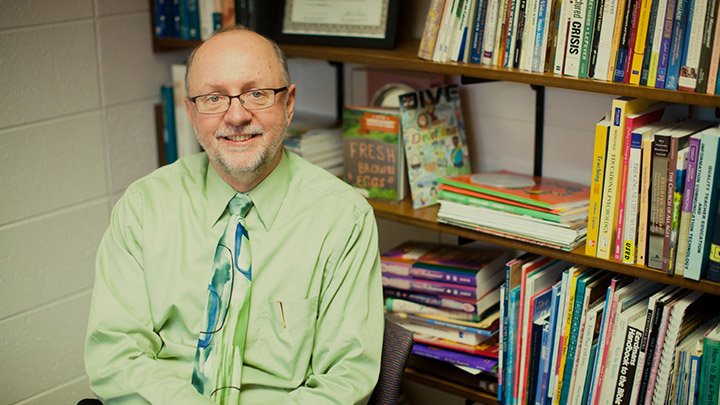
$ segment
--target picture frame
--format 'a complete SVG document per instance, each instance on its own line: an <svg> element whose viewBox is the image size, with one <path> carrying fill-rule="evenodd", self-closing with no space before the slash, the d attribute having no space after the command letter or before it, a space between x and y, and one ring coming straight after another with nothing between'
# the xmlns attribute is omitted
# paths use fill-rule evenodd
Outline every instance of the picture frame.
<svg viewBox="0 0 720 405"><path fill-rule="evenodd" d="M281 44L298 44L383 49L394 49L396 45L396 36L399 7L399 0L284 0L282 4L280 20L276 27L275 40Z"/></svg>

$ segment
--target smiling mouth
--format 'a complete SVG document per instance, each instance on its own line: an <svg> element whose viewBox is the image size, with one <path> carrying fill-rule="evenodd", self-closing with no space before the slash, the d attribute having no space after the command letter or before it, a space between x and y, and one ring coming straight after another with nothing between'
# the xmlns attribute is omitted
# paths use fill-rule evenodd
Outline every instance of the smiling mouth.
<svg viewBox="0 0 720 405"><path fill-rule="evenodd" d="M242 141L246 141L260 135L261 134L240 134L242 135L225 136L220 138L224 139L238 142Z"/></svg>

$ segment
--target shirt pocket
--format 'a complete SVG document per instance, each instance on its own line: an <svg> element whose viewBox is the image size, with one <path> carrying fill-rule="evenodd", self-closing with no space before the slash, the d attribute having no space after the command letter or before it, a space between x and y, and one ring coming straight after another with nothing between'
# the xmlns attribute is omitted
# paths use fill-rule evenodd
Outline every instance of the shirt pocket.
<svg viewBox="0 0 720 405"><path fill-rule="evenodd" d="M272 375L283 379L292 386L299 386L304 380L309 366L314 340L317 312L317 298L301 299L287 299L279 297L268 298L267 306L268 310L265 315L260 326L260 338L259 343L262 361L262 368Z"/></svg>

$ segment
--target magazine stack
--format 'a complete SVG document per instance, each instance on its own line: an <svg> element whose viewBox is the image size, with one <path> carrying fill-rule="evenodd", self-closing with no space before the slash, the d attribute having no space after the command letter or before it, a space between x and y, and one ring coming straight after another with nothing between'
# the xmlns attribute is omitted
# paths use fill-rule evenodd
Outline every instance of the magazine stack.
<svg viewBox="0 0 720 405"><path fill-rule="evenodd" d="M491 234L568 251L573 250L584 242L587 230L589 187L584 185L562 180L528 176L506 171L491 172L456 176L440 179L439 200L441 204L438 215L439 222L467 228Z"/></svg>
<svg viewBox="0 0 720 405"><path fill-rule="evenodd" d="M333 127L329 120L324 120L314 117L303 120L302 117L288 129L288 136L284 142L286 148L314 164L337 176L342 175L343 171L342 138L342 128L338 127Z"/></svg>
<svg viewBox="0 0 720 405"><path fill-rule="evenodd" d="M505 276L504 266L508 259L508 252L472 244L461 247L425 242L409 241L393 248L381 255L382 275L387 317L415 334L412 354L453 364L474 374L481 373L497 376L500 288Z"/></svg>

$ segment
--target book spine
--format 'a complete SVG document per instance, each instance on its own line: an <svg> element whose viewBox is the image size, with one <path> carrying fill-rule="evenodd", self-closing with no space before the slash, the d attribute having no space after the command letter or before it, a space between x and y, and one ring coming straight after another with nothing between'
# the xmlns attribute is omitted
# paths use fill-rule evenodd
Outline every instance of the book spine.
<svg viewBox="0 0 720 405"><path fill-rule="evenodd" d="M607 8L606 4L611 0L599 0L595 8L595 13L593 27L593 31L591 35L590 51L588 64L587 75L588 78L595 78L599 48L600 44L600 38L602 34L603 21L605 20Z"/></svg>
<svg viewBox="0 0 720 405"><path fill-rule="evenodd" d="M597 44L597 56L592 77L597 80L607 81L609 66L614 60L612 52L612 46L614 34L615 21L617 16L619 5L624 1L618 0L605 0L602 12L598 12L599 16L601 15L601 26Z"/></svg>
<svg viewBox="0 0 720 405"><path fill-rule="evenodd" d="M504 51L503 58L503 67L511 67L514 53L514 37L516 30L517 18L518 0L509 0L508 3L505 17L506 21L505 32L503 37L504 43L503 47Z"/></svg>
<svg viewBox="0 0 720 405"><path fill-rule="evenodd" d="M533 51L532 56L531 71L541 73L543 68L542 55L545 54L544 44L546 39L548 29L546 28L547 24L547 17L548 7L552 2L548 0L538 0L538 12L537 27L534 39Z"/></svg>
<svg viewBox="0 0 720 405"><path fill-rule="evenodd" d="M663 23L661 8L663 11L666 7L666 0L652 0L651 8L648 23L646 46L647 50L643 57L642 68L640 76L640 86L646 86L653 87L656 79L656 71L651 74L650 70L654 62L654 69L657 70L657 61L659 54L659 42L656 46L656 41L660 41L662 21ZM652 84L649 83L652 78ZM660 17L660 22L657 21Z"/></svg>
<svg viewBox="0 0 720 405"><path fill-rule="evenodd" d="M652 5L652 0L642 0L641 4L633 50L632 66L631 66L630 71L629 84L640 84L640 79L648 34L650 16Z"/></svg>
<svg viewBox="0 0 720 405"><path fill-rule="evenodd" d="M468 288L467 286L453 285L446 283L442 283L426 280L403 278L392 276L382 275L383 285L390 288L401 289L416 292L451 296L452 297L468 299L478 299L475 288Z"/></svg>
<svg viewBox="0 0 720 405"><path fill-rule="evenodd" d="M412 348L412 353L419 356L426 357L458 365L467 367L486 372L495 374L497 369L497 360L485 357L469 355L449 350L434 348L421 344L414 344Z"/></svg>
<svg viewBox="0 0 720 405"><path fill-rule="evenodd" d="M720 341L711 338L707 336L703 338L703 345L701 367L701 371L699 379L700 395L700 404L717 404L718 400L718 391L720 388Z"/></svg>
<svg viewBox="0 0 720 405"><path fill-rule="evenodd" d="M623 136L623 142L622 163L619 180L617 212L617 220L614 245L613 257L615 261L621 261L623 245L625 214L628 178L631 143L631 137L632 133L626 129L626 133Z"/></svg>
<svg viewBox="0 0 720 405"><path fill-rule="evenodd" d="M470 55L470 63L480 64L482 57L482 48L486 14L488 2L488 0L478 0L473 28L473 37Z"/></svg>
<svg viewBox="0 0 720 405"><path fill-rule="evenodd" d="M585 19L585 15L587 10L586 4L588 0L574 0L569 24L568 39L568 43L565 58L565 63L563 71L564 75L575 77L579 75L580 54L582 46L582 36Z"/></svg>
<svg viewBox="0 0 720 405"><path fill-rule="evenodd" d="M530 67L532 59L535 31L537 23L537 11L538 0L528 0L524 10L526 10L525 25L523 31L522 48L519 54L518 68L525 70L530 70Z"/></svg>
<svg viewBox="0 0 720 405"><path fill-rule="evenodd" d="M674 207L677 205L675 196L676 194L678 151L678 137L670 137L670 147L668 155L667 188L664 195L665 200L664 219L664 235L662 259L662 270L670 275L674 275L673 270L674 249L672 249L672 240L673 221L676 211ZM677 219L674 223L677 224Z"/></svg>
<svg viewBox="0 0 720 405"><path fill-rule="evenodd" d="M512 61L512 67L516 68L520 68L520 63L526 25L528 19L527 4L527 0L518 0L519 4L519 7L517 11L518 15L517 26L515 31Z"/></svg>
<svg viewBox="0 0 720 405"><path fill-rule="evenodd" d="M561 12L559 17L558 26L557 39L553 69L553 74L561 75L563 72L565 61L565 57L567 45L568 33L570 25L570 19L572 15L573 0L562 0L561 7Z"/></svg>
<svg viewBox="0 0 720 405"><path fill-rule="evenodd" d="M670 149L670 137L657 134L654 141L653 148L652 175L651 185L650 212L647 262L647 266L656 269L662 269L663 265L663 250L665 231L665 219L664 210L666 206L666 197L668 177L668 157Z"/></svg>
<svg viewBox="0 0 720 405"><path fill-rule="evenodd" d="M476 306L470 302L457 300L444 297L440 297L436 295L418 293L388 288L383 289L385 297L393 297L411 301L425 305L426 305L471 313L476 313Z"/></svg>
<svg viewBox="0 0 720 405"><path fill-rule="evenodd" d="M720 282L720 204L717 204L714 215L714 227L712 233L708 236L710 240L706 278L711 281Z"/></svg>
<svg viewBox="0 0 720 405"><path fill-rule="evenodd" d="M177 139L174 102L173 97L173 90L172 86L161 86L161 97L163 116L163 140L165 155L165 160L167 164L170 164L177 160L178 156L177 143Z"/></svg>
<svg viewBox="0 0 720 405"><path fill-rule="evenodd" d="M596 124L595 131L595 137L593 157L593 165L590 192L587 233L586 242L586 255L595 256L597 252L597 247L601 205L606 159L606 155L609 127L609 122L606 121Z"/></svg>
<svg viewBox="0 0 720 405"><path fill-rule="evenodd" d="M689 380L688 385L687 400L686 404L693 405L699 401L699 380L701 369L701 355L691 355L690 361Z"/></svg>
<svg viewBox="0 0 720 405"><path fill-rule="evenodd" d="M624 405L630 405L631 391L633 388L629 378L635 375L637 368L637 361L640 348L640 344L643 334L641 330L629 326L625 337L622 354L622 359L620 364L619 375L613 398L613 404Z"/></svg>
<svg viewBox="0 0 720 405"><path fill-rule="evenodd" d="M625 69L626 64L627 66L629 53L632 51L629 47L630 29L631 31L633 20L633 12L636 7L634 6L641 0L627 0L625 9L623 15L622 24L620 27L620 36L614 67L614 75L611 81L624 83Z"/></svg>
<svg viewBox="0 0 720 405"><path fill-rule="evenodd" d="M575 302L572 313L571 321L571 325L569 330L567 351L565 353L565 362L563 370L563 379L559 399L562 404L568 403L569 392L573 374L573 367L577 348L578 336L584 312L587 307L582 303L586 301L585 296L585 282L581 279L578 283L578 290L575 297Z"/></svg>
<svg viewBox="0 0 720 405"><path fill-rule="evenodd" d="M667 0L667 3L664 20L662 23L662 32L660 40L660 49L658 59L656 78L654 85L657 88L665 88L666 78L670 52L675 14L677 4L683 0Z"/></svg>
<svg viewBox="0 0 720 405"><path fill-rule="evenodd" d="M622 130L625 118L624 107L614 105L612 111L612 124L609 131L607 153L606 158L605 177L603 185L603 189L597 252L596 256L604 259L609 260L613 252L614 243L613 232L616 228L617 220L617 194L619 179L621 172L621 165L623 142L623 135Z"/></svg>
<svg viewBox="0 0 720 405"><path fill-rule="evenodd" d="M699 280L704 277L707 264L706 256L708 252L709 243L709 229L712 229L712 212L717 203L718 189L717 185L718 171L717 163L719 151L718 142L720 135L712 133L703 132L698 155L698 164L696 176L697 180L693 201L694 201L689 233L688 253L684 276L694 280Z"/></svg>
<svg viewBox="0 0 720 405"><path fill-rule="evenodd" d="M650 382L650 376L653 371L652 366L654 362L655 353L660 337L662 323L665 318L665 306L663 302L658 302L653 313L653 322L648 336L642 372L640 376L640 383L638 391L638 404L643 404L647 395Z"/></svg>
<svg viewBox="0 0 720 405"><path fill-rule="evenodd" d="M707 0L692 0L692 6L688 11L688 16L683 56L678 81L678 89L682 91L694 92L697 84L697 74L702 46L702 39L704 26L705 16L707 9Z"/></svg>
<svg viewBox="0 0 720 405"><path fill-rule="evenodd" d="M418 51L418 57L427 60L432 60L432 56L435 46L442 16L445 0L431 0L426 17L424 28Z"/></svg>
<svg viewBox="0 0 720 405"><path fill-rule="evenodd" d="M684 275L688 250L690 221L692 214L692 210L696 179L698 152L700 144L700 137L694 136L690 138L688 154L688 166L685 179L685 183L681 209L677 248L675 271L675 275Z"/></svg>
<svg viewBox="0 0 720 405"><path fill-rule="evenodd" d="M640 176L642 135L638 133L633 133L631 139L631 145L630 155L628 163L628 169L626 193L625 218L625 222L622 240L623 240L622 259L623 263L632 264L636 262L636 251L637 219L640 185Z"/></svg>
<svg viewBox="0 0 720 405"><path fill-rule="evenodd" d="M677 90L681 64L683 59L687 20L688 18L688 9L692 7L692 0L677 0L677 8L675 13L675 17L673 25L673 31L667 71L666 75L665 88L671 90Z"/></svg>
<svg viewBox="0 0 720 405"><path fill-rule="evenodd" d="M623 83L630 83L631 75L635 52L634 52L638 37L638 30L640 22L640 17L643 4L650 0L637 0L632 11L632 19L629 31L627 56L627 60L625 66L625 71L623 77Z"/></svg>
<svg viewBox="0 0 720 405"><path fill-rule="evenodd" d="M495 33L498 20L498 12L499 4L498 0L489 0L486 18L485 29L483 37L483 53L481 63L487 65L492 65L494 53L495 37Z"/></svg>
<svg viewBox="0 0 720 405"><path fill-rule="evenodd" d="M652 137L642 140L642 150L641 163L642 161L639 206L638 225L636 255L637 259L635 263L644 266L646 262L648 228L651 187L652 157L652 147L654 140Z"/></svg>
<svg viewBox="0 0 720 405"><path fill-rule="evenodd" d="M409 270L409 275L412 277L422 279L467 286L476 287L477 285L476 279L474 275L464 274L457 272L446 271L423 268L412 266Z"/></svg>
<svg viewBox="0 0 720 405"><path fill-rule="evenodd" d="M697 80L695 92L705 94L707 90L709 76L708 75L710 67L710 57L712 52L713 40L714 42L713 35L715 31L717 7L717 0L711 0L707 5L707 10L705 17L704 29L701 35L702 38L700 56L698 61Z"/></svg>
<svg viewBox="0 0 720 405"><path fill-rule="evenodd" d="M587 0L585 13L584 17L583 28L578 76L580 78L588 78L588 69L593 39L593 35L595 31L595 24L597 0Z"/></svg>
<svg viewBox="0 0 720 405"><path fill-rule="evenodd" d="M712 49L709 66L708 81L706 92L706 94L717 94L716 87L718 84L718 74L720 70L720 47L720 8L716 5L715 28L712 38Z"/></svg>

